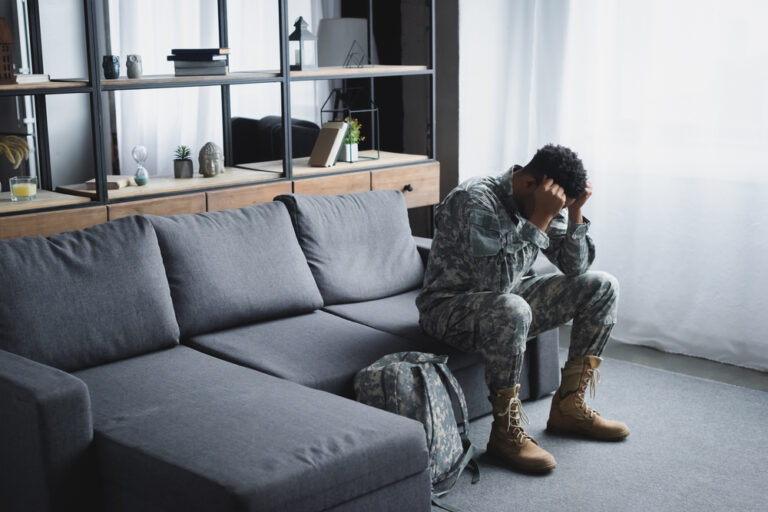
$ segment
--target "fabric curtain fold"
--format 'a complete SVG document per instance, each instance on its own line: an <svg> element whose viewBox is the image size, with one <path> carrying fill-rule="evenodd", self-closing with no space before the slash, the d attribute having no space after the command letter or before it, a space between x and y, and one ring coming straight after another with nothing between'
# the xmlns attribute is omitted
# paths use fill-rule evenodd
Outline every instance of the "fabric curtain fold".
<svg viewBox="0 0 768 512"><path fill-rule="evenodd" d="M702 2L698 0L533 0L499 5L501 15L485 21L484 32L507 31L509 44L491 51L508 72L506 90L483 99L487 106L503 102L505 108L493 111L485 125L497 126L499 133L485 148L495 159L474 158L485 149L476 139L461 140L461 178L501 171L513 163L524 163L538 147L551 142L567 145L581 154L594 185L594 194L585 208L597 243L597 259L593 268L615 273L621 284L619 322L613 334L618 340L768 371L768 344L759 323L768 307L768 277L763 260L768 250L768 199L768 96L764 93L768 77L768 39L762 21L768 18L768 4L757 0ZM479 25L465 0L461 21ZM464 94L476 94L487 85L469 82L475 89ZM461 74L473 66L462 61ZM462 107L460 116L474 117Z"/></svg>

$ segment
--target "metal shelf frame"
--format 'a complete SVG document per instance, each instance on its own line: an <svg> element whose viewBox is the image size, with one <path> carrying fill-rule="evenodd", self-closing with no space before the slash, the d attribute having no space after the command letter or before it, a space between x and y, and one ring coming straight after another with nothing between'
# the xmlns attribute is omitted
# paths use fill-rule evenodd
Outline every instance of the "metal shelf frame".
<svg viewBox="0 0 768 512"><path fill-rule="evenodd" d="M427 28L430 34L429 61L425 69L400 71L371 69L370 73L361 72L357 74L341 73L316 74L305 76L290 73L288 46L288 0L278 0L280 71L254 71L250 77L234 73L221 78L189 78L179 81L167 80L126 82L116 83L102 79L100 57L104 51L99 46L99 31L103 29L97 15L96 0L83 0L82 5L85 27L86 49L89 77L85 79L60 80L61 85L40 86L32 83L27 87L0 87L0 97L13 96L33 96L38 120L37 128L40 188L52 189L51 165L46 105L46 96L53 94L85 94L89 95L91 131L97 195L95 200L89 203L62 207L32 209L2 215L69 209L110 204L125 201L107 199L106 174L111 165L108 159L103 123L105 106L103 93L126 90L191 87L219 87L221 91L221 105L225 159L225 166L232 166L232 143L230 86L241 84L280 83L281 92L281 109L284 145L283 174L267 183L294 179L292 168L291 100L291 83L302 81L369 79L371 101L375 101L375 79L379 77L412 76L427 76L430 82L430 114L428 135L429 161L434 161L436 144L435 129L436 110L435 103L435 0L428 0L427 5L430 12L430 22ZM34 73L44 73L40 18L40 0L28 0L32 69ZM229 38L227 0L217 0L219 41L220 46L229 47ZM368 0L368 56L373 42L373 0ZM180 194L175 192L148 196L146 198L171 196ZM346 174L331 171L319 175ZM213 187L210 189L236 187Z"/></svg>

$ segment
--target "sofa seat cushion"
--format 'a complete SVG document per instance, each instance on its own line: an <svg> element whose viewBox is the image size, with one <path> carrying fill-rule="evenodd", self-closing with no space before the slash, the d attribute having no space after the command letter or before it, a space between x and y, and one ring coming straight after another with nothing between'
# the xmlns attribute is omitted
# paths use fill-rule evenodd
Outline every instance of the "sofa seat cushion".
<svg viewBox="0 0 768 512"><path fill-rule="evenodd" d="M419 313L414 300L420 290L414 290L386 298L364 302L325 306L323 310L343 318L380 330L411 339L419 346L439 347L427 351L449 355L448 365L454 373L465 394L471 419L490 412L490 404L487 399L489 393L484 376L485 367L480 354L464 353L452 348L422 332L419 326ZM528 338L520 380L521 386L520 395L521 399L538 398L553 391L559 383L558 340L557 329Z"/></svg>
<svg viewBox="0 0 768 512"><path fill-rule="evenodd" d="M350 321L413 340L420 346L422 351L449 355L449 366L453 371L482 362L481 357L477 354L464 353L436 340L428 335L422 332L419 326L419 313L414 301L419 292L418 289L384 298L370 301L325 306L323 310Z"/></svg>
<svg viewBox="0 0 768 512"><path fill-rule="evenodd" d="M0 349L8 351L65 371L73 371L173 346L178 343L179 333L163 262L154 229L147 219L135 217L120 219L85 229L53 235L47 238L31 237L0 241Z"/></svg>
<svg viewBox="0 0 768 512"><path fill-rule="evenodd" d="M182 338L267 319L309 312L322 306L322 299L297 241L287 210L282 203L272 202L242 209L166 217L149 216L155 227L163 256Z"/></svg>
<svg viewBox="0 0 768 512"><path fill-rule="evenodd" d="M76 376L87 384L92 401L95 452L107 492L107 508L115 507L121 493L145 498L159 509L193 511L203 510L320 511L423 472L427 465L426 443L422 424L356 402L305 387L214 358L183 346L78 372Z"/></svg>
<svg viewBox="0 0 768 512"><path fill-rule="evenodd" d="M428 347L424 344L356 323L322 311L316 311L309 314L274 320L194 337L184 342L189 346L214 356L285 379L311 387L347 397L354 397L353 379L356 372L387 354L401 351L422 350Z"/></svg>
<svg viewBox="0 0 768 512"><path fill-rule="evenodd" d="M296 194L282 195L276 198L288 206L301 246L326 304L333 304L371 300L403 292L421 286L423 279L424 267L411 234L405 201L401 191L378 190L360 193L332 196L317 196Z"/></svg>

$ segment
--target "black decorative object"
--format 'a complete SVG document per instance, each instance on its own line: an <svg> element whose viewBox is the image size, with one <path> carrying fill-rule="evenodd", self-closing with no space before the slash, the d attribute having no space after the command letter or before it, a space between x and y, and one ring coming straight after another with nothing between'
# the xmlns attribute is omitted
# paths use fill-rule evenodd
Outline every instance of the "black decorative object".
<svg viewBox="0 0 768 512"><path fill-rule="evenodd" d="M366 62L367 56L361 45L359 44L357 40L354 40L350 47L343 64L343 67L348 68L363 68Z"/></svg>
<svg viewBox="0 0 768 512"><path fill-rule="evenodd" d="M305 70L317 68L317 43L316 38L308 29L308 25L303 17L299 17L294 24L295 30L289 36L289 57L291 70Z"/></svg>
<svg viewBox="0 0 768 512"><path fill-rule="evenodd" d="M346 118L353 119L362 119L360 124L367 127L369 131L364 138L371 143L369 148L376 151L376 156L358 155L359 159L376 160L380 158L379 109L371 99L367 90L363 88L355 87L351 88L336 88L331 91L321 108L321 122L336 120L342 121Z"/></svg>
<svg viewBox="0 0 768 512"><path fill-rule="evenodd" d="M120 71L119 57L115 55L104 55L102 63L105 79L115 79L119 77Z"/></svg>

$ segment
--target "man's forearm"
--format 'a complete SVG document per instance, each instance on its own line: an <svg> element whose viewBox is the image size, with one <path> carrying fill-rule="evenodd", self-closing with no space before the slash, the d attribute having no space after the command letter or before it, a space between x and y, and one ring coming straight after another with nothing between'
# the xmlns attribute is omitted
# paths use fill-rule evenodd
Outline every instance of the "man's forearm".
<svg viewBox="0 0 768 512"><path fill-rule="evenodd" d="M527 220L532 224L539 228L542 232L546 232L550 223L554 217L552 216L542 215L535 213Z"/></svg>
<svg viewBox="0 0 768 512"><path fill-rule="evenodd" d="M569 221L576 224L582 224L583 222L583 216L580 208L578 209L571 210L569 207L568 212Z"/></svg>

